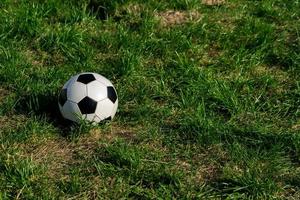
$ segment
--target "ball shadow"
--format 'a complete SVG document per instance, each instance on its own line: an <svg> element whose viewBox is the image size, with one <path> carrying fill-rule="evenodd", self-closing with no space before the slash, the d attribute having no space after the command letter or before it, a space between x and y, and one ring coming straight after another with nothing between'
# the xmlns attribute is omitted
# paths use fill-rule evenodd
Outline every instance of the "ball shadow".
<svg viewBox="0 0 300 200"><path fill-rule="evenodd" d="M75 123L69 120L64 119L61 114L59 109L58 102L58 96L52 93L53 94L47 93L43 94L29 94L21 95L18 102L17 103L15 109L17 113L27 115L32 115L44 120L51 124L55 127L60 130L60 134L65 137L71 134L72 128L73 126L74 128Z"/></svg>
<svg viewBox="0 0 300 200"><path fill-rule="evenodd" d="M112 17L114 20L119 21L122 19L122 16L116 16L115 13L116 9L121 5L125 5L125 4L130 1L126 0L113 1L111 0L90 0L86 8L86 12L93 15L99 20L106 20L110 17Z"/></svg>
<svg viewBox="0 0 300 200"><path fill-rule="evenodd" d="M104 0L90 0L89 4L87 6L87 11L96 16L96 19L101 20L107 20L110 11L111 13L114 9L113 5L110 1Z"/></svg>

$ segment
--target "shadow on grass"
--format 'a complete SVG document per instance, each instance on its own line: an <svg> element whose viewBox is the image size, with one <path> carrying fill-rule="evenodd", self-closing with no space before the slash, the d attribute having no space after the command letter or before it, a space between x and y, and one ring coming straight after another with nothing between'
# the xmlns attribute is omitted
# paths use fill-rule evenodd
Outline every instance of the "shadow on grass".
<svg viewBox="0 0 300 200"><path fill-rule="evenodd" d="M44 119L49 123L60 130L60 134L65 137L70 135L75 125L72 121L64 119L61 114L59 109L58 102L58 97L53 94L45 93L43 94L30 94L22 95L20 96L15 108L16 110L19 114L30 115L43 119Z"/></svg>
<svg viewBox="0 0 300 200"><path fill-rule="evenodd" d="M119 4L120 5L124 5L129 0L121 0L117 1L107 0L90 0L87 6L87 12L92 13L90 14L95 15L96 19L101 20L107 20L109 16L112 16Z"/></svg>
<svg viewBox="0 0 300 200"><path fill-rule="evenodd" d="M101 20L107 20L109 16L113 14L116 8L116 4L114 1L108 0L90 0L89 4L87 6L87 11L96 16L96 19Z"/></svg>
<svg viewBox="0 0 300 200"><path fill-rule="evenodd" d="M41 94L28 94L20 96L15 107L16 113L33 116L45 121L53 126L58 129L61 136L66 137L73 139L77 138L78 136L89 132L95 125L90 122L83 120L79 123L76 123L62 117L59 109L58 102L58 96L52 93L45 93ZM109 117L108 119L103 120L97 125L103 126L107 125L110 121Z"/></svg>
<svg viewBox="0 0 300 200"><path fill-rule="evenodd" d="M102 20L106 20L108 17L108 9L106 4L105 3L105 2L98 1L94 0L91 0L87 6L87 10L92 14L96 16L97 19Z"/></svg>

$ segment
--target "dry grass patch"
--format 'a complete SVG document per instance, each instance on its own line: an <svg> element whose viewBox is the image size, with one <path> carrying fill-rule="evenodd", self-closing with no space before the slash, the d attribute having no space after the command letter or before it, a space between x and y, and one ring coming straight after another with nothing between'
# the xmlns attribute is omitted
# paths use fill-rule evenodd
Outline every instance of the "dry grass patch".
<svg viewBox="0 0 300 200"><path fill-rule="evenodd" d="M256 76L269 75L275 78L279 81L281 82L285 82L290 79L287 78L289 78L289 74L286 72L282 70L277 67L270 67L263 65L258 65L252 69L251 74L252 76Z"/></svg>
<svg viewBox="0 0 300 200"><path fill-rule="evenodd" d="M107 61L113 60L114 59L119 56L119 54L107 53L97 53L94 58L96 62ZM111 45L107 48L109 49L113 46Z"/></svg>
<svg viewBox="0 0 300 200"><path fill-rule="evenodd" d="M296 131L300 131L300 119L297 123L292 126L292 130Z"/></svg>
<svg viewBox="0 0 300 200"><path fill-rule="evenodd" d="M40 55L38 55L38 52L31 50L28 49L23 52L23 54L24 56L32 66L42 66L44 62L43 59L45 56L46 58L46 54L44 53Z"/></svg>
<svg viewBox="0 0 300 200"><path fill-rule="evenodd" d="M250 73L251 77L257 77L266 76L266 75L271 77L274 79L278 82L278 86L273 90L272 91L275 95L282 94L287 91L287 87L290 87L293 80L290 78L288 73L276 67L270 67L262 65L259 65L252 69Z"/></svg>
<svg viewBox="0 0 300 200"><path fill-rule="evenodd" d="M221 5L225 3L225 0L202 0L202 4L211 6L216 5Z"/></svg>
<svg viewBox="0 0 300 200"><path fill-rule="evenodd" d="M218 178L222 171L222 169L229 160L229 156L227 152L223 149L221 145L213 145L205 149L199 150L199 146L195 144L189 147L194 152L194 156L190 159L180 158L176 158L175 160L171 159L167 156L162 161L167 164L175 164L169 170L184 172L186 180L189 183L193 185L201 185ZM168 155L168 148L163 153L166 155Z"/></svg>
<svg viewBox="0 0 300 200"><path fill-rule="evenodd" d="M167 27L176 25L180 25L191 21L196 21L201 19L201 16L199 12L194 10L195 11L182 11L168 10L162 12L156 13L156 17L160 20L160 22L163 27Z"/></svg>
<svg viewBox="0 0 300 200"><path fill-rule="evenodd" d="M201 165L195 173L193 177L192 178L196 183L201 184L208 181L216 179L221 170L220 166L213 164L204 164L206 165Z"/></svg>
<svg viewBox="0 0 300 200"><path fill-rule="evenodd" d="M93 155L94 151L98 146L98 142L97 137L93 133L88 136L81 137L77 142L73 142L66 138L58 136L54 138L47 138L35 137L31 138L31 145L26 144L22 146L24 157L31 157L33 162L37 164L45 167L46 171L46 176L53 180L64 179L68 179L68 170L70 166L80 164L84 162L88 159ZM79 160L78 155L81 155Z"/></svg>
<svg viewBox="0 0 300 200"><path fill-rule="evenodd" d="M66 59L62 54L58 52L51 54L47 52L40 50L32 50L28 49L23 52L23 55L28 62L29 63L34 67L40 67L52 65L60 65L66 61Z"/></svg>
<svg viewBox="0 0 300 200"><path fill-rule="evenodd" d="M158 139L147 141L147 142L142 144L143 147L146 148L151 152L159 152L164 155L167 155L168 155L170 151L169 150L167 147L162 144L163 142L162 140L157 138ZM168 156L165 157L167 158L163 160L166 162L170 161Z"/></svg>
<svg viewBox="0 0 300 200"><path fill-rule="evenodd" d="M9 91L3 88L0 88L0 103L9 95Z"/></svg>
<svg viewBox="0 0 300 200"><path fill-rule="evenodd" d="M31 157L33 162L39 165L45 166L47 170L46 175L51 178L61 178L67 174L67 167L76 162L73 158L73 153L74 149L72 148L72 144L68 142L63 138L50 138L36 144L28 145L24 146L25 153L24 157Z"/></svg>
<svg viewBox="0 0 300 200"><path fill-rule="evenodd" d="M133 129L135 128L122 127L117 125L112 125L108 130L102 131L99 129L94 129L90 131L91 134L98 135L98 140L108 142L110 143L116 140L121 138L130 141L134 141L137 137L136 138L136 133L138 130L137 128Z"/></svg>
<svg viewBox="0 0 300 200"><path fill-rule="evenodd" d="M191 164L197 168L193 177L190 177L197 183L201 183L212 180L216 179L221 171L226 162L228 161L229 157L228 153L223 149L221 145L213 145L208 148L201 154L199 154L192 159L193 163Z"/></svg>
<svg viewBox="0 0 300 200"><path fill-rule="evenodd" d="M198 59L200 61L198 61L201 66L206 66L214 64L218 59L224 55L224 53L219 46L214 44L215 45L210 45L210 46L203 50L199 50L201 51L197 56L197 52L196 52L194 57ZM198 55L201 54L201 56Z"/></svg>
<svg viewBox="0 0 300 200"><path fill-rule="evenodd" d="M22 125L23 125L27 118L23 115L14 115L10 116L0 116L0 133L5 130L8 129L16 129Z"/></svg>
<svg viewBox="0 0 300 200"><path fill-rule="evenodd" d="M66 138L60 136L53 138L32 138L32 145L23 145L24 157L31 157L34 162L38 164L46 167L47 171L46 173L48 177L58 179L64 179L68 177L68 168L73 165L78 165L92 158L96 150L103 145L108 142L113 142L117 138L124 138L130 140L134 139L135 136L133 132L125 129L117 128L116 129L112 128L110 132L103 132L99 129L93 129L87 134L81 136L74 142ZM101 140L104 140L104 143L101 143Z"/></svg>
<svg viewBox="0 0 300 200"><path fill-rule="evenodd" d="M8 90L4 89L5 88L0 88L0 103L2 99L3 100L8 94Z"/></svg>
<svg viewBox="0 0 300 200"><path fill-rule="evenodd" d="M124 11L130 15L135 16L139 16L144 9L145 6L141 4L137 4L129 3L129 4L123 7L121 7L123 8L119 10L122 12L124 12Z"/></svg>

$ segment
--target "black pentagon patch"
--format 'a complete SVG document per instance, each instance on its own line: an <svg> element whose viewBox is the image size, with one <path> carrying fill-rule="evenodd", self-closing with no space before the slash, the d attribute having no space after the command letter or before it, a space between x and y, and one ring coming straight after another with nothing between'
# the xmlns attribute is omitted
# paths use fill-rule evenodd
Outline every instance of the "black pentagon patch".
<svg viewBox="0 0 300 200"><path fill-rule="evenodd" d="M85 97L85 98L81 100L78 104L80 110L82 114L90 114L95 113L95 111L97 106L97 102L92 99L88 97Z"/></svg>
<svg viewBox="0 0 300 200"><path fill-rule="evenodd" d="M95 80L96 80L93 74L83 74L79 76L77 80L77 81L82 83L87 84Z"/></svg>
<svg viewBox="0 0 300 200"><path fill-rule="evenodd" d="M59 98L58 100L60 105L63 106L64 106L64 105L67 100L67 89L65 88L66 89L62 89L60 93Z"/></svg>
<svg viewBox="0 0 300 200"><path fill-rule="evenodd" d="M117 99L117 95L115 90L112 86L108 86L107 89L108 98L114 103L115 103Z"/></svg>

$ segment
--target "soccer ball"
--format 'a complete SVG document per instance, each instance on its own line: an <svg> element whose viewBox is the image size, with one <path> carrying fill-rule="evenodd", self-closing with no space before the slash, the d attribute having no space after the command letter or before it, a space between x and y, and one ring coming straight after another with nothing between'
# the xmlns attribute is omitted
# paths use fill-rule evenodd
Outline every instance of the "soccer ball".
<svg viewBox="0 0 300 200"><path fill-rule="evenodd" d="M103 120L110 120L114 117L118 107L118 99L116 91L114 87L110 81L104 77L96 73L91 73L87 72L76 75L66 82L61 91L59 97L58 101L59 107L61 113L64 118L76 122L78 122L83 119L93 122L99 122Z"/></svg>

